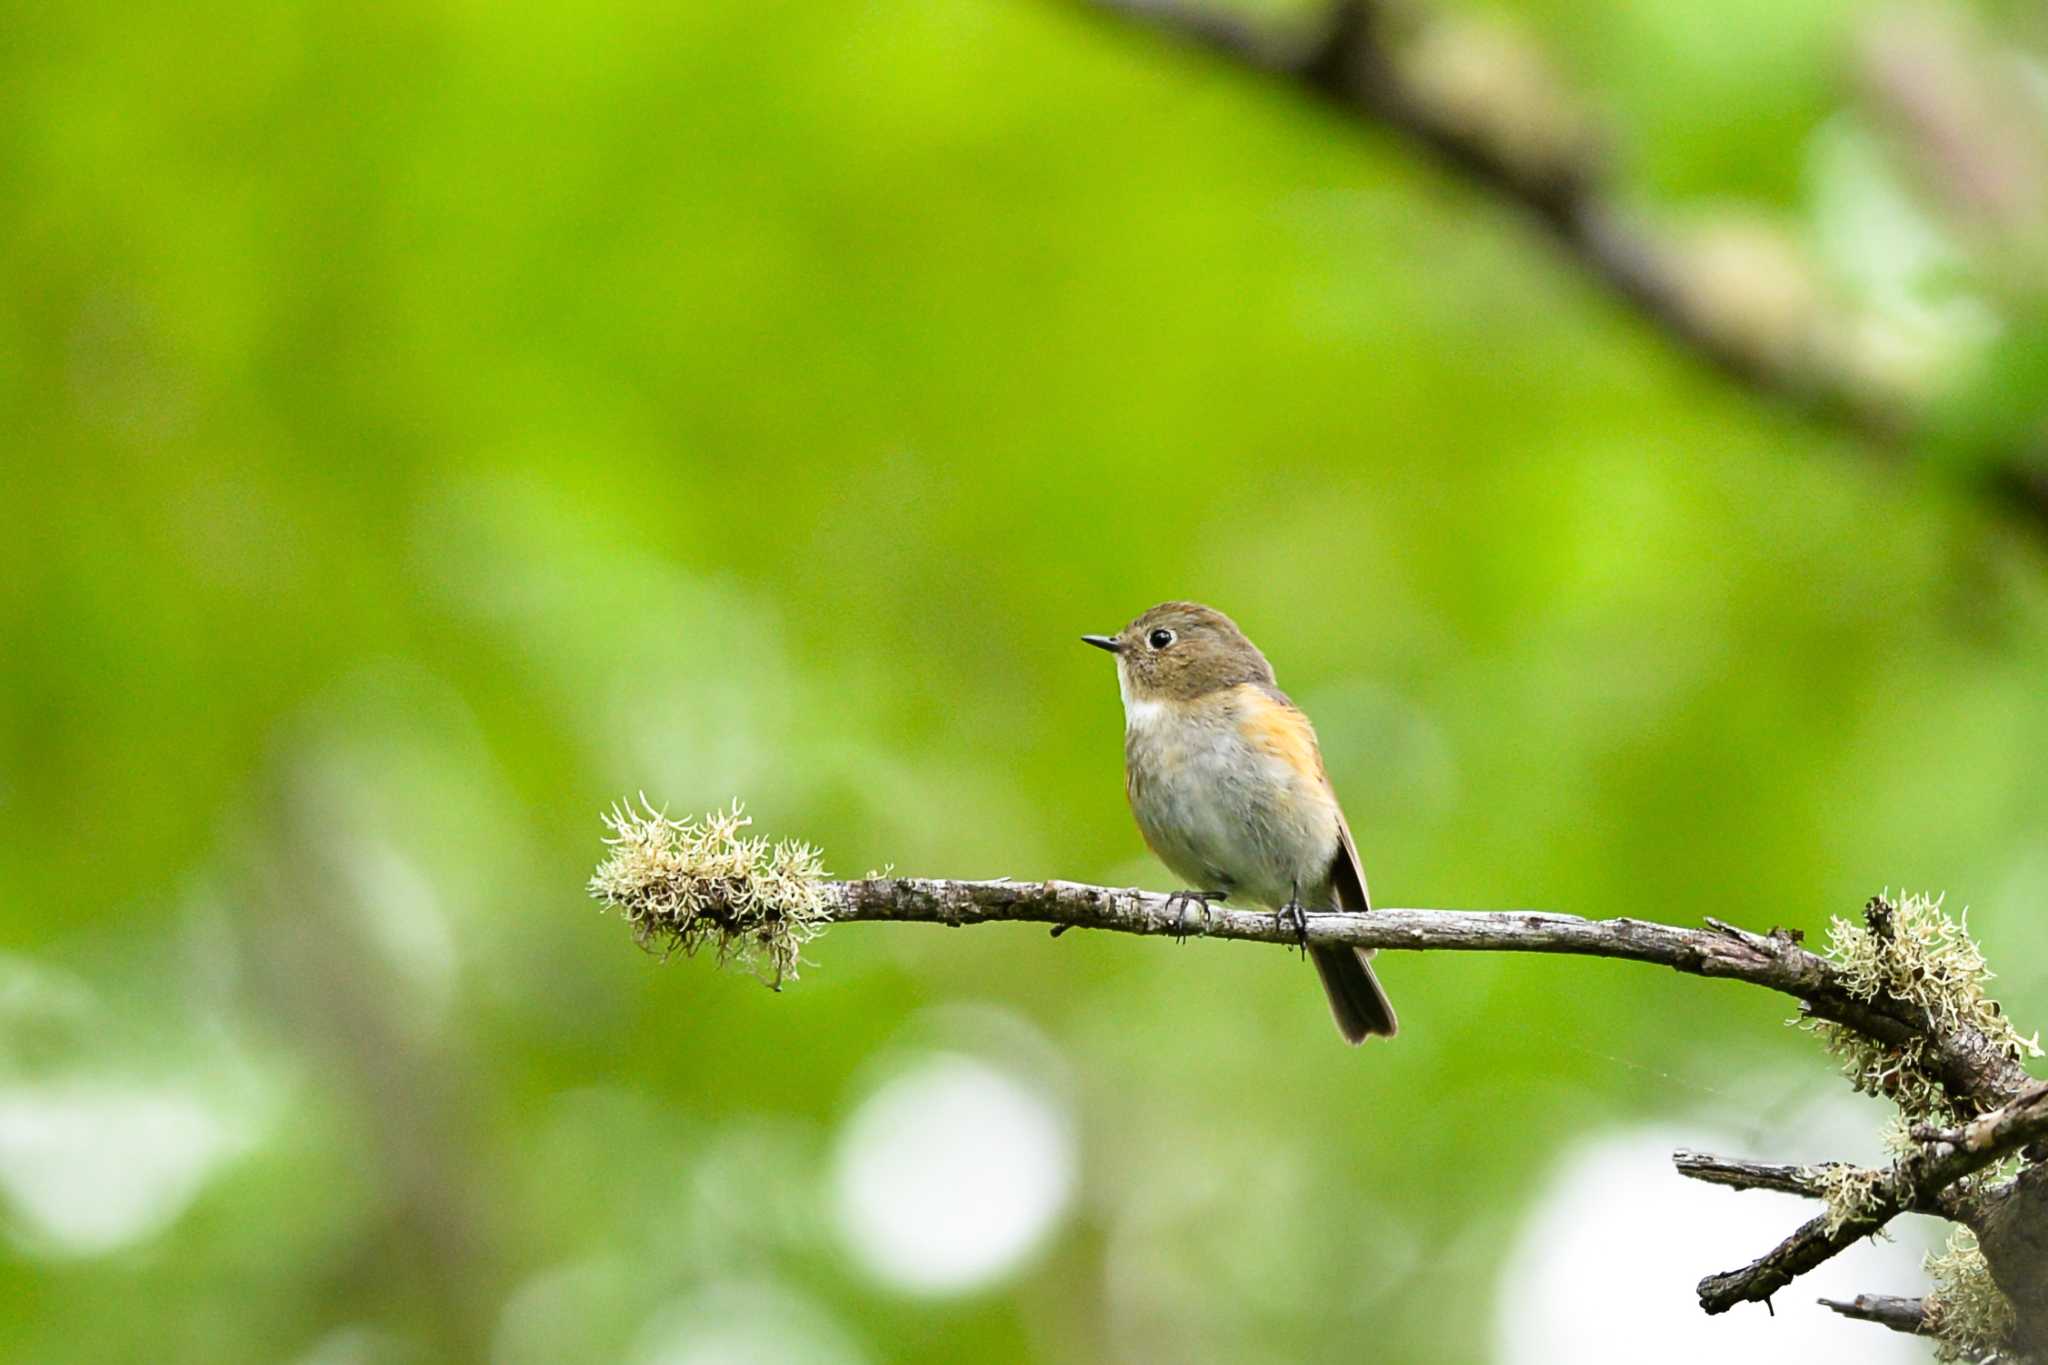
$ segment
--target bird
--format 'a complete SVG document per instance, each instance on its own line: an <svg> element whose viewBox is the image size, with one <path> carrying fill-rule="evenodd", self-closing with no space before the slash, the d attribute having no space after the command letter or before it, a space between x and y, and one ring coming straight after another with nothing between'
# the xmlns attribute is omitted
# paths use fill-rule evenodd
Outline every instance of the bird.
<svg viewBox="0 0 2048 1365"><path fill-rule="evenodd" d="M1114 654L1125 717L1126 795L1145 843L1188 889L1176 894L1187 903L1239 898L1293 920L1324 987L1337 1028L1348 1044L1397 1033L1397 1015L1370 966L1371 952L1346 946L1307 946L1305 910L1370 911L1370 894L1354 840L1326 772L1314 728L1306 715L1278 688L1270 662L1228 616L1200 603L1170 600L1147 609L1114 635L1082 635L1083 642Z"/></svg>

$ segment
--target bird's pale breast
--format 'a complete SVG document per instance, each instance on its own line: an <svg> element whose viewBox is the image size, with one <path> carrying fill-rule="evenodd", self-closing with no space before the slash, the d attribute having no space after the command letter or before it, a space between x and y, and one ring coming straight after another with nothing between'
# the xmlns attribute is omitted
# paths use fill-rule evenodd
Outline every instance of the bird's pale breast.
<svg viewBox="0 0 2048 1365"><path fill-rule="evenodd" d="M1296 895L1311 908L1329 903L1329 872L1338 846L1340 813L1323 771L1312 728L1299 711L1255 685L1244 685L1187 702L1131 700L1127 705L1126 755L1128 795L1142 834L1164 863L1194 888L1230 891L1256 903L1277 908Z"/></svg>

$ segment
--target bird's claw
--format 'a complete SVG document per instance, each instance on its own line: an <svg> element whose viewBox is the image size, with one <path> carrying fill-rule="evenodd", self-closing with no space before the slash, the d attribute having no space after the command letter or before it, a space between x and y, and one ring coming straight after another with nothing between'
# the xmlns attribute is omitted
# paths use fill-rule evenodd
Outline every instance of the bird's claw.
<svg viewBox="0 0 2048 1365"><path fill-rule="evenodd" d="M1305 912L1297 897L1293 897L1275 912L1276 929L1283 932L1292 927L1297 945L1305 959L1308 946L1308 930Z"/></svg>
<svg viewBox="0 0 2048 1365"><path fill-rule="evenodd" d="M1176 942L1184 944L1188 935L1187 916L1190 903L1199 907L1201 918L1201 934L1206 936L1210 926L1210 903L1225 899L1225 893L1217 891L1202 891L1189 889L1173 893L1169 898L1169 904L1178 908L1173 936Z"/></svg>

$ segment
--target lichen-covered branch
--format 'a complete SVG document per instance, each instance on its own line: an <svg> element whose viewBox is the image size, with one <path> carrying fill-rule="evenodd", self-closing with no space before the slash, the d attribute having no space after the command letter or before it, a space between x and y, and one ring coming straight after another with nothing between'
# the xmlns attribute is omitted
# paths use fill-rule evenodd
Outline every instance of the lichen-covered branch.
<svg viewBox="0 0 2048 1365"><path fill-rule="evenodd" d="M1915 1002L1869 992L1854 971L1801 947L1799 936L1783 929L1760 935L1714 919L1695 929L1630 918L1598 920L1538 910L1476 911L1417 909L1309 913L1302 931L1269 913L1200 904L1182 896L1061 881L961 880L885 877L840 881L824 879L815 849L743 835L748 822L738 809L679 821L651 808L620 807L607 816L612 852L590 880L591 893L628 920L643 945L741 956L776 983L796 976L800 948L828 922L1023 923L1180 938L1198 936L1274 944L1350 946L1380 950L1522 952L1615 958L1661 965L1687 974L1744 981L1798 999L1808 1020L1862 1041L1873 1058L1896 1054L1933 1078L1958 1115L1989 1111L2018 1093L2030 1080L2007 1041L1987 1037L1969 1018L1936 1018Z"/></svg>
<svg viewBox="0 0 2048 1365"><path fill-rule="evenodd" d="M1797 1168L1680 1152L1675 1160L1682 1174L1738 1188L1765 1188L1817 1198L1827 1206L1777 1247L1743 1269L1705 1278L1698 1288L1704 1310L1717 1313L1743 1301L1767 1300L1780 1288L1905 1210L1937 1214L1957 1223L1947 1249L1927 1262L1935 1288L1919 1304L1914 1330L1936 1338L1941 1360L2048 1360L2048 1216L2048 1169L2035 1159L2048 1124L2048 1084L2028 1081L2000 1107L1967 1118L1929 1071L1923 1042L1880 1047L1864 1036L1833 1029L1826 1040L1858 1088L1887 1096L1900 1106L1902 1156L1889 1169L1867 1169L1839 1163ZM1856 998L1893 1000L1926 1020L1930 1039L1972 1031L2018 1068L2021 1057L2041 1055L2035 1040L2020 1036L1985 989L1990 972L1961 920L1943 914L1938 899L1874 897L1860 922L1837 918L1830 931L1829 953ZM2028 1158L2013 1177L1996 1183L1980 1172L2021 1153ZM1903 1312L1900 1301L1867 1296L1858 1303ZM1855 1317L1854 1306L1830 1305Z"/></svg>
<svg viewBox="0 0 2048 1365"><path fill-rule="evenodd" d="M1976 1119L1956 1133L1919 1145L1870 1182L1851 1209L1831 1209L1810 1219L1778 1246L1741 1269L1705 1277L1697 1287L1701 1306L1709 1314L1724 1312L1740 1303L1766 1300L1798 1277L1855 1242L1880 1231L1896 1214L1929 1204L1958 1181L2048 1133L2048 1083L2035 1083L2008 1105Z"/></svg>
<svg viewBox="0 0 2048 1365"><path fill-rule="evenodd" d="M1674 1167L1682 1176L1731 1188L1763 1190L1825 1200L1837 1195L1843 1186L1841 1175L1860 1173L1860 1168L1837 1162L1802 1165L1771 1163L1724 1157L1688 1149L1680 1149L1673 1154ZM1951 1187L1932 1192L1924 1200L1904 1210L1957 1218L1964 1216L1964 1202L1959 1193Z"/></svg>
<svg viewBox="0 0 2048 1365"><path fill-rule="evenodd" d="M1823 1020L1814 1025L1857 1089L1894 1100L1909 1125L1962 1117L2009 1101L2028 1080L2021 1059L2043 1055L2036 1039L2020 1035L1987 989L1992 973L1967 930L1966 919L1948 916L1938 897L1871 897L1860 920L1835 916L1829 930L1828 959L1841 965L1845 987L1856 1000L1889 1002L1927 1025L1926 1040L1968 1049L1978 1061L2002 1072L1996 1084L1969 1088L1967 1103L1943 1074L1949 1064L1928 1052L1928 1041L1914 1040L1899 1046L1874 1046L1868 1034Z"/></svg>
<svg viewBox="0 0 2048 1365"><path fill-rule="evenodd" d="M1709 1314L1761 1300L1906 1210L1938 1214L1963 1224L1950 1255L1929 1267L1939 1289L1927 1299L1927 1317L1946 1350L1984 1343L2048 1356L2048 1199L2048 1166L2031 1161L2048 1137L2048 1082L2034 1081L2021 1059L2042 1054L2033 1039L2020 1036L1984 987L1991 974L1963 925L1928 897L1872 898L1861 921L1835 920L1825 956L1808 950L1790 930L1757 934L1714 919L1696 929L1631 918L1592 920L1555 912L1409 909L1308 913L1298 923L1261 911L1208 905L1196 897L1061 881L957 880L899 877L830 880L814 848L750 836L738 807L699 819L673 819L644 803L609 814L609 853L590 881L591 894L629 922L642 946L744 959L777 986L796 975L804 946L833 923L920 923L955 927L1018 922L1160 937L1211 937L1284 946L1347 946L1385 951L1523 952L1623 959L1756 986L1793 998L1857 1087L1893 1099L1904 1118L1898 1160L1882 1170L1834 1162L1798 1168L1681 1152L1675 1160L1684 1175L1738 1188L1770 1189L1820 1199L1826 1207L1755 1263L1699 1282L1699 1302ZM2019 1174L1998 1184L1979 1172L2023 1153Z"/></svg>
<svg viewBox="0 0 2048 1365"><path fill-rule="evenodd" d="M1827 424L1857 434L1872 452L1898 458L1923 422L1919 397L1877 379L1867 369L1816 338L1844 328L1812 320L1789 335L1775 315L1737 306L1701 283L1705 271L1694 255L1623 208L1609 181L1602 150L1610 141L1528 54L1499 50L1484 64L1433 51L1458 44L1428 37L1449 25L1373 0L1334 0L1314 30L1285 32L1228 9L1218 0L1069 0L1084 10L1151 29L1274 80L1357 122L1400 135L1481 193L1520 209L1595 281L1673 344L1747 387ZM1984 493L2048 532L2048 474L2038 448L1989 452L1972 464Z"/></svg>
<svg viewBox="0 0 2048 1365"><path fill-rule="evenodd" d="M803 948L829 916L830 901L817 850L794 840L775 842L742 833L752 824L738 803L700 818L672 819L642 799L639 808L622 802L604 817L610 852L587 884L591 895L626 918L642 947L692 956L709 947L721 963L738 960L772 986L795 977Z"/></svg>

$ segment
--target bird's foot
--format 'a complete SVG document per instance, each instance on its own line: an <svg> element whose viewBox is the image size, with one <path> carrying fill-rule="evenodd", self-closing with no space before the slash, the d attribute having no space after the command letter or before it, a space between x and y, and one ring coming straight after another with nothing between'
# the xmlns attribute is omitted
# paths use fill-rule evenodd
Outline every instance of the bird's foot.
<svg viewBox="0 0 2048 1365"><path fill-rule="evenodd" d="M1173 893L1169 898L1169 905L1177 907L1178 911L1173 935L1177 943L1184 943L1188 935L1188 911L1191 904L1199 908L1201 923L1200 933L1206 937L1210 926L1210 903L1225 899L1227 893L1219 891L1202 891L1189 889Z"/></svg>
<svg viewBox="0 0 2048 1365"><path fill-rule="evenodd" d="M1308 933L1305 911L1299 901L1297 891L1286 904L1275 911L1276 930L1284 931L1292 927L1297 944L1305 959L1308 946Z"/></svg>

